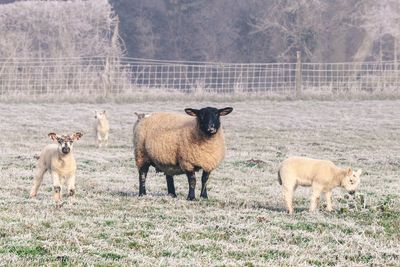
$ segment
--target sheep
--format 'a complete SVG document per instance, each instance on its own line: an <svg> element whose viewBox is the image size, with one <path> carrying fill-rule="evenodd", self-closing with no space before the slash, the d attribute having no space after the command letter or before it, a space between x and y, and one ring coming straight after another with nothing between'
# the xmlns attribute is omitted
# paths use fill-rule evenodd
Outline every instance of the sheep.
<svg viewBox="0 0 400 267"><path fill-rule="evenodd" d="M146 195L145 183L148 171L150 166L155 167L156 171L163 172L166 176L168 192L172 197L176 197L173 175L187 174L189 186L188 200L194 200L196 181L195 172L201 169L203 170L202 176L201 197L208 198L206 185L211 171L217 168L223 159L225 152L225 148L223 130L220 126L220 116L225 116L232 112L233 108L229 107L221 109L210 107L199 109L186 108L185 112L192 117L177 113L163 112L153 113L149 116L144 118L139 121L134 131L134 146L135 162L139 172L139 196Z"/></svg>
<svg viewBox="0 0 400 267"><path fill-rule="evenodd" d="M61 201L61 187L63 183L67 183L68 193L71 198L75 195L75 182L76 162L73 153L73 141L78 140L84 135L79 132L77 132L70 135L62 135L60 136L55 133L49 133L48 135L53 141L57 141L59 144L50 144L44 147L39 156L37 166L37 172L34 179L34 183L29 196L32 198L36 197L39 188L43 180L44 175L48 170L53 178L54 198L57 204Z"/></svg>
<svg viewBox="0 0 400 267"><path fill-rule="evenodd" d="M312 186L312 194L310 208L310 212L314 212L319 204L321 193L324 193L326 198L327 204L326 211L333 211L332 198L332 189L336 187L341 187L348 191L350 194L354 194L360 182L361 169L355 172L350 168L342 168L338 167L332 162L328 160L321 160L302 157L291 157L285 160L284 160L278 172L278 181L283 187L284 200L289 214L293 214L293 205L292 207L293 194L298 185L303 186Z"/></svg>
<svg viewBox="0 0 400 267"><path fill-rule="evenodd" d="M101 147L104 142L104 146L108 146L108 142L109 132L110 129L108 120L106 115L106 111L105 110L101 112L95 111L95 126L94 124L96 138L97 146L99 149Z"/></svg>

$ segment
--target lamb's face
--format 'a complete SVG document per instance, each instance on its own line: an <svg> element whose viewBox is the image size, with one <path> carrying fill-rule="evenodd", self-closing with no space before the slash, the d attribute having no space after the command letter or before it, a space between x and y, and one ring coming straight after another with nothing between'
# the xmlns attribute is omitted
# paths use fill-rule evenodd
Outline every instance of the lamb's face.
<svg viewBox="0 0 400 267"><path fill-rule="evenodd" d="M100 112L96 111L95 112L95 119L102 120L104 118L106 118L106 112L105 110Z"/></svg>
<svg viewBox="0 0 400 267"><path fill-rule="evenodd" d="M60 136L54 133L49 133L48 136L53 140L57 141L58 143L58 148L59 152L65 155L69 154L72 151L73 147L73 142L80 139L82 135L82 133L75 133L68 136L69 135L62 135Z"/></svg>
<svg viewBox="0 0 400 267"><path fill-rule="evenodd" d="M57 137L57 141L59 146L59 151L64 154L69 154L73 147L73 140L68 136L64 136L64 135L58 138Z"/></svg>
<svg viewBox="0 0 400 267"><path fill-rule="evenodd" d="M185 111L188 115L195 116L197 117L198 124L201 131L207 136L211 136L217 133L220 127L220 116L224 116L227 115L232 112L233 108L229 107L223 108L224 109L219 109L211 107L207 107L199 110L187 108Z"/></svg>
<svg viewBox="0 0 400 267"><path fill-rule="evenodd" d="M354 194L360 182L360 176L362 172L362 171L360 168L359 170L355 172L350 168L349 168L345 177L342 182L342 186L351 194Z"/></svg>

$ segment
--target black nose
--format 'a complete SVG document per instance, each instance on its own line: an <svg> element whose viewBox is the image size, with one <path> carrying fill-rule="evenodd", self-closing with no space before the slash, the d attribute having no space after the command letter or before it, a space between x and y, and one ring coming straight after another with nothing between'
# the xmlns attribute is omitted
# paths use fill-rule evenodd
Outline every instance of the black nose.
<svg viewBox="0 0 400 267"><path fill-rule="evenodd" d="M353 190L348 192L350 193L348 194L354 195L355 193L355 191Z"/></svg>
<svg viewBox="0 0 400 267"><path fill-rule="evenodd" d="M62 151L65 155L66 154L70 152L70 148L64 147L63 149L62 147Z"/></svg>
<svg viewBox="0 0 400 267"><path fill-rule="evenodd" d="M211 128L208 128L208 132L211 134L215 134L217 131L217 129L213 127L209 127Z"/></svg>

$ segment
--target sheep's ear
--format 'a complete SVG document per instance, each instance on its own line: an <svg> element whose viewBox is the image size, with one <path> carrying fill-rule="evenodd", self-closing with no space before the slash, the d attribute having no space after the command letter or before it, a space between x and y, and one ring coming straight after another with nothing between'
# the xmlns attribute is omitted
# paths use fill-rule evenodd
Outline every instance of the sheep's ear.
<svg viewBox="0 0 400 267"><path fill-rule="evenodd" d="M106 114L106 110L103 110L103 114Z"/></svg>
<svg viewBox="0 0 400 267"><path fill-rule="evenodd" d="M193 116L197 116L197 115L199 111L199 110L196 109L186 108L185 111L188 115Z"/></svg>
<svg viewBox="0 0 400 267"><path fill-rule="evenodd" d="M357 174L355 175L359 177L361 175L362 171L362 169L358 169L355 174Z"/></svg>
<svg viewBox="0 0 400 267"><path fill-rule="evenodd" d="M57 134L52 132L53 133L49 133L48 135L51 139L55 141L56 139L57 141Z"/></svg>
<svg viewBox="0 0 400 267"><path fill-rule="evenodd" d="M233 110L233 108L231 107L226 107L222 109L217 110L219 111L218 112L220 116L224 116L230 114Z"/></svg>
<svg viewBox="0 0 400 267"><path fill-rule="evenodd" d="M77 132L73 134L72 137L73 140L79 140L83 135L81 132Z"/></svg>
<svg viewBox="0 0 400 267"><path fill-rule="evenodd" d="M347 176L351 175L353 171L352 170L350 166L349 168L347 168L346 172Z"/></svg>

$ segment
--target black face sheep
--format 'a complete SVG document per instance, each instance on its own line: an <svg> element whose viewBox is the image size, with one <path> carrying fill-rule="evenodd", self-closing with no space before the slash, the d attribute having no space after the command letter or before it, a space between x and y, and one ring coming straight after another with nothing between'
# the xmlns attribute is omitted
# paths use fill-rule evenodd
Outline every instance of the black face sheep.
<svg viewBox="0 0 400 267"><path fill-rule="evenodd" d="M173 175L186 174L188 179L189 187L188 200L195 200L195 188L196 184L195 171L203 170L202 178L201 197L207 198L207 193L206 184L211 171L217 168L224 158L225 148L223 130L221 127L220 116L225 116L232 112L233 108L229 107L221 109L211 107L207 107L199 110L188 108L184 111L192 117L186 115L168 112L162 112L154 113L140 120L136 126L134 132L134 151L136 164L139 171L139 196L146 195L145 181L150 166L155 167L157 171L165 172L168 190L168 194L176 197Z"/></svg>

